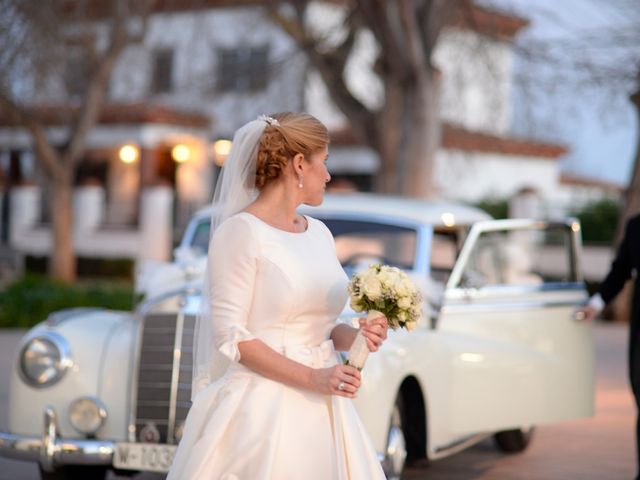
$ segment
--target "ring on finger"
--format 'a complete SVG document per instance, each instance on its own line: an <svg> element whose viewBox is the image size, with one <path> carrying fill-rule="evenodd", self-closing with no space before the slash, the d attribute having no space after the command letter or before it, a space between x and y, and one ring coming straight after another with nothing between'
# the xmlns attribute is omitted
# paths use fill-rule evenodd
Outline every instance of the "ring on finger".
<svg viewBox="0 0 640 480"><path fill-rule="evenodd" d="M345 390L346 386L345 382L341 381L338 385L337 389L341 391Z"/></svg>

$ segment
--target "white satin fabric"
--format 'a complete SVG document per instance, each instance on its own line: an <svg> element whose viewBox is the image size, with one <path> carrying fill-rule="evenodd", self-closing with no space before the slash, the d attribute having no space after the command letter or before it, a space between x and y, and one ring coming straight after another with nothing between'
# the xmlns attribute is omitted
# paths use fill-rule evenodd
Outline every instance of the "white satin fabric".
<svg viewBox="0 0 640 480"><path fill-rule="evenodd" d="M168 480L218 479L223 480L369 480L385 478L372 445L359 419L351 400L291 387L265 378L238 363L240 357L237 342L258 338L290 359L314 368L330 367L338 361L329 335L347 299L347 278L337 260L332 236L324 224L308 216L308 229L302 233L291 233L270 226L249 213L242 212L227 219L214 234L209 256L209 271L215 288L211 300L212 323L215 347L232 362L222 377L198 393L193 402Z"/></svg>

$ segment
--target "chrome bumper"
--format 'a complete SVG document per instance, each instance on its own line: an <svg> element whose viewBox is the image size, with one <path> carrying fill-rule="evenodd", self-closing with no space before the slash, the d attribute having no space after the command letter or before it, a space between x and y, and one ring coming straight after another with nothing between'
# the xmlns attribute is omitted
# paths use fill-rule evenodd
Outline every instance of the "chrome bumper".
<svg viewBox="0 0 640 480"><path fill-rule="evenodd" d="M44 413L44 428L42 437L31 437L12 434L0 431L0 456L21 460L38 462L44 471L53 472L57 466L72 465L111 465L114 451L114 442L101 440L60 439L57 435L57 418L55 410L48 406Z"/></svg>

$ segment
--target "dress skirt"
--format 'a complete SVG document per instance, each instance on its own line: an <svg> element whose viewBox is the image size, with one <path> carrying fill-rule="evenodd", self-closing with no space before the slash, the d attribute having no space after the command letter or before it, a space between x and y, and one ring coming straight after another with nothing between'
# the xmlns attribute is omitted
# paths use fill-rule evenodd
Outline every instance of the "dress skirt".
<svg viewBox="0 0 640 480"><path fill-rule="evenodd" d="M301 480L368 480L385 478L371 442L361 423L352 401L344 397L325 395L289 386L268 379L235 362L222 378L205 388L196 396L186 420L184 433L167 480ZM288 357L314 368L333 366L338 362L330 340L317 347L286 347L282 353Z"/></svg>

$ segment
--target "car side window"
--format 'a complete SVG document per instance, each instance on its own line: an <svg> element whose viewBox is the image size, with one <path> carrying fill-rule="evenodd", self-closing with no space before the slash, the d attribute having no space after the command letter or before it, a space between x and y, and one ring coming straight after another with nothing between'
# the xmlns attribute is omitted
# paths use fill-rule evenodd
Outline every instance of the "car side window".
<svg viewBox="0 0 640 480"><path fill-rule="evenodd" d="M459 251L457 234L454 232L442 232L435 230L431 241L430 262L430 267L431 277L442 284L446 283L455 264Z"/></svg>
<svg viewBox="0 0 640 480"><path fill-rule="evenodd" d="M575 275L572 266L571 231L563 225L542 230L530 229L487 231L481 233L475 244L462 275L460 283L462 287L480 288L485 286L506 285L520 286L527 285L538 285L546 283L571 282Z"/></svg>

